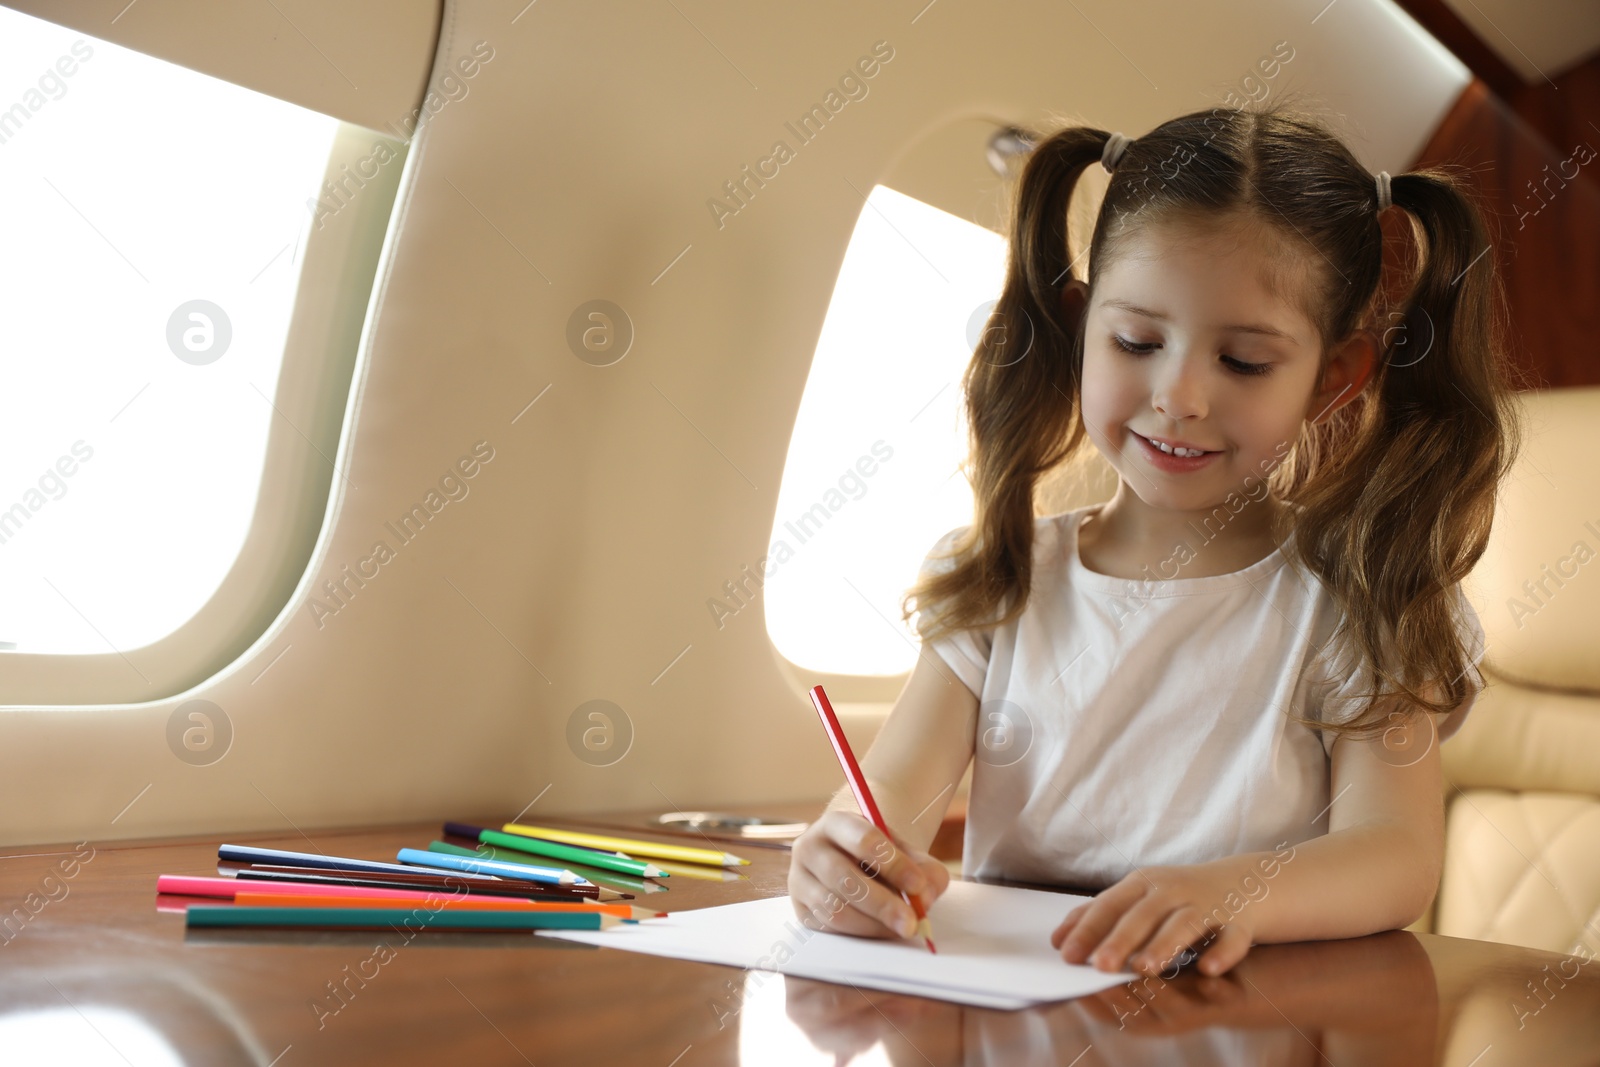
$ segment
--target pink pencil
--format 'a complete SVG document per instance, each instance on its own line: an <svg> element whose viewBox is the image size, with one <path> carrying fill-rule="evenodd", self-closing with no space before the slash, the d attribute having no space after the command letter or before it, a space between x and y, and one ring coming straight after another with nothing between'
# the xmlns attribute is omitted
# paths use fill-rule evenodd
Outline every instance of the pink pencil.
<svg viewBox="0 0 1600 1067"><path fill-rule="evenodd" d="M174 894L232 899L240 890L260 894L310 894L372 898L422 900L450 895L438 890L419 890L385 889L370 887L321 885L305 883L252 881L241 882L235 878L196 876L162 875L158 879L157 890L159 894Z"/></svg>

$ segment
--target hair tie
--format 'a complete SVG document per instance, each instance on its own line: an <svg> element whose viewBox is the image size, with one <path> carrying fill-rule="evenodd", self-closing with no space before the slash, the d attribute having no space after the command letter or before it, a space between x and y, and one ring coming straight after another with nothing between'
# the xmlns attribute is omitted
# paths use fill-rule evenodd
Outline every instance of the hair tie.
<svg viewBox="0 0 1600 1067"><path fill-rule="evenodd" d="M1388 172L1382 171L1376 175L1377 201L1377 212L1381 213L1392 205L1391 190L1391 178Z"/></svg>
<svg viewBox="0 0 1600 1067"><path fill-rule="evenodd" d="M1108 138L1103 149L1102 158L1102 164L1107 172L1112 172L1120 160L1131 140L1119 132L1113 132Z"/></svg>

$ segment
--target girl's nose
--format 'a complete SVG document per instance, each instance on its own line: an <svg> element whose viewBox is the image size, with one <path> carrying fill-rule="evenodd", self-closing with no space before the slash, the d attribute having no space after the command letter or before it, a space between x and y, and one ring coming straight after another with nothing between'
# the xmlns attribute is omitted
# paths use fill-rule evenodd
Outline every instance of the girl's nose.
<svg viewBox="0 0 1600 1067"><path fill-rule="evenodd" d="M1173 420L1203 418L1207 413L1208 405L1203 382L1204 374L1199 360L1169 349L1166 359L1162 360L1153 384L1151 400L1153 408L1159 413Z"/></svg>

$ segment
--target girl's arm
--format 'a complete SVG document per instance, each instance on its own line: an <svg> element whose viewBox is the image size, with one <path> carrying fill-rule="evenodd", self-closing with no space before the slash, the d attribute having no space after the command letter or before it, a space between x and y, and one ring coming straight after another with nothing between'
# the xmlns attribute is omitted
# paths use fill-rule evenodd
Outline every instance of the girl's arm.
<svg viewBox="0 0 1600 1067"><path fill-rule="evenodd" d="M1352 937L1406 926L1422 915L1439 885L1443 847L1442 777L1435 726L1421 715L1371 741L1342 736L1332 747L1329 834L1273 851L1241 854L1204 864L1140 869L1069 914L1051 938L1068 962L1089 962L1104 970L1161 970L1183 949L1211 940L1199 964L1203 973L1222 973L1243 958L1252 943Z"/></svg>
<svg viewBox="0 0 1600 1067"><path fill-rule="evenodd" d="M931 652L924 649L890 713L860 765L887 825L908 845L925 852L937 832L957 786L972 759L978 700ZM836 793L826 810L860 811L847 784Z"/></svg>
<svg viewBox="0 0 1600 1067"><path fill-rule="evenodd" d="M888 840L862 815L847 785L841 788L822 815L793 845L789 878L790 893L797 915L811 928L872 937L900 936L915 916L899 895L901 888L930 905L949 883L949 870L925 853L972 755L978 699L925 649L891 712L861 764L873 796L897 841ZM864 879L864 868L874 875Z"/></svg>

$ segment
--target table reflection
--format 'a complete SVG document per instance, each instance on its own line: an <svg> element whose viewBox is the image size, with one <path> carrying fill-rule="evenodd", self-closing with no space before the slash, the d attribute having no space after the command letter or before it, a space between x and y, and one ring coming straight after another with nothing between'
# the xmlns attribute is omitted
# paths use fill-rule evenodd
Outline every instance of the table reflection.
<svg viewBox="0 0 1600 1067"><path fill-rule="evenodd" d="M1051 1065L1078 1064L1294 1065L1397 1064L1600 1063L1600 982L1578 958L1511 950L1486 955L1482 944L1391 932L1349 940L1258 946L1231 973L1213 978L1186 970L1169 979L1145 978L1090 996L1013 1012L974 1008L916 997L793 978L784 982L786 1018L834 1063ZM1545 982L1551 974L1572 975L1541 1001L1531 1001L1528 982ZM1545 1005L1536 1017L1513 1009L1522 1001Z"/></svg>
<svg viewBox="0 0 1600 1067"><path fill-rule="evenodd" d="M0 975L0 1063L26 1063L158 1067L265 1067L275 1059L231 1002L181 968L123 963L104 966L16 966Z"/></svg>

